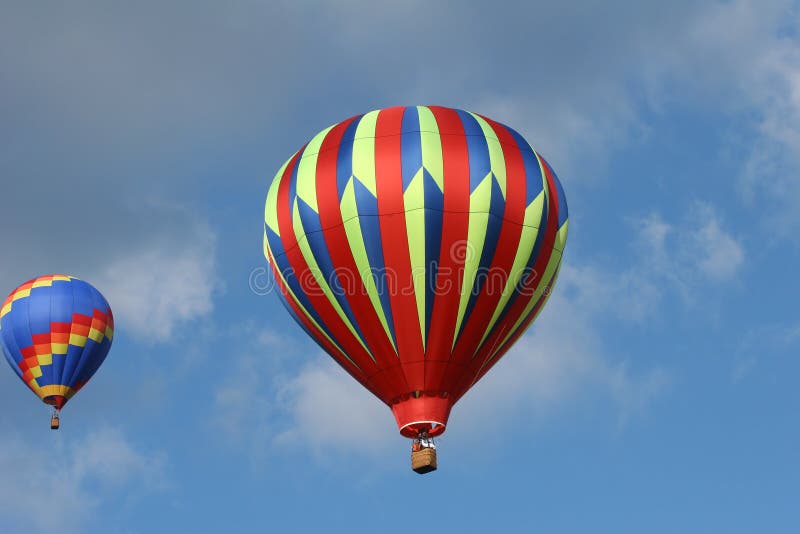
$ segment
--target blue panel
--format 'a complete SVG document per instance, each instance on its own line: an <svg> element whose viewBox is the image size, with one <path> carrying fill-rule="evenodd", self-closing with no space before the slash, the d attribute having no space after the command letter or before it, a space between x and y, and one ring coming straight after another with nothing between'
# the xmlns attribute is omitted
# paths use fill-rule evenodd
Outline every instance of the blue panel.
<svg viewBox="0 0 800 534"><path fill-rule="evenodd" d="M443 194L426 168L424 172L425 218L425 226L426 240L425 244L426 290L425 331L427 340L428 338L434 302L436 295L436 283L440 258L443 217L444 201Z"/></svg>
<svg viewBox="0 0 800 534"><path fill-rule="evenodd" d="M51 322L71 323L72 319L72 311L74 307L72 287L73 282L59 281L54 281L51 289L50 308L50 312ZM62 355L54 355L52 369L51 368L53 384L63 384L64 376L64 367L66 357Z"/></svg>
<svg viewBox="0 0 800 534"><path fill-rule="evenodd" d="M470 193L474 192L491 170L491 162L487 142L482 129L480 125L473 116L466 112L457 110L465 132L468 148L470 172Z"/></svg>
<svg viewBox="0 0 800 534"><path fill-rule="evenodd" d="M12 311L6 315L11 321L13 337L20 351L25 348L29 347L33 344L29 324L29 298L21 298L13 303ZM20 353L20 360L23 358Z"/></svg>
<svg viewBox="0 0 800 534"><path fill-rule="evenodd" d="M336 174L338 199L341 203L345 188L353 171L352 161L353 157L353 142L357 128L362 116L358 116L346 128L338 148L336 163Z"/></svg>
<svg viewBox="0 0 800 534"><path fill-rule="evenodd" d="M84 348L72 351L73 346L69 346L65 368L65 372L61 377L67 380L63 384L73 387L87 359L92 357L93 348L96 344L87 338L86 345ZM90 316L93 316L94 301L91 289L85 282L78 280L72 280L73 298L73 313Z"/></svg>
<svg viewBox="0 0 800 534"><path fill-rule="evenodd" d="M12 317L13 311L13 306L11 311L0 320L2 324L2 329L0 329L0 337L2 340L4 352L9 363L13 363L12 367L21 377L21 372L17 366L22 359L21 351L14 332L14 326Z"/></svg>
<svg viewBox="0 0 800 534"><path fill-rule="evenodd" d="M53 383L58 384L65 385L65 371L67 356L60 354L54 354L53 357L53 367L52 365Z"/></svg>
<svg viewBox="0 0 800 534"><path fill-rule="evenodd" d="M282 241L278 235L265 223L264 224L265 235L270 248L276 261L277 261L278 257L283 257L285 254Z"/></svg>
<svg viewBox="0 0 800 534"><path fill-rule="evenodd" d="M381 306L387 321L392 338L396 347L396 341L393 317L391 309L389 293L387 286L389 282L386 271L383 254L383 247L380 229L380 219L377 215L377 199L359 181L354 181L355 191L359 214L359 221L370 267L380 296Z"/></svg>
<svg viewBox="0 0 800 534"><path fill-rule="evenodd" d="M287 203L288 212L291 216L293 212L293 207L297 193L297 179L299 164L305 152L307 146L306 144L300 152L291 169L289 181L289 189ZM280 212L280 207L277 207L275 211ZM280 202L280 196L278 193L278 202ZM281 176L276 179L281 179Z"/></svg>
<svg viewBox="0 0 800 534"><path fill-rule="evenodd" d="M69 281L54 281L50 291L50 322L56 322L67 323L71 322L73 305L72 284L75 282Z"/></svg>
<svg viewBox="0 0 800 534"><path fill-rule="evenodd" d="M4 332L10 332L10 328L0 330L0 345L2 345L3 353L10 366L19 377L22 378L22 373L18 366L18 362L21 358L21 356L12 335L3 335Z"/></svg>
<svg viewBox="0 0 800 534"><path fill-rule="evenodd" d="M277 269L282 275L289 288L297 298L300 304L307 312L320 326L331 339L336 339L328 328L324 324L300 285L297 275L292 268L284 251L282 242L278 236L269 227L265 225L265 229L271 247L273 251ZM279 291L279 295L281 299L285 299L283 293ZM303 202L299 198L298 202Z"/></svg>
<svg viewBox="0 0 800 534"><path fill-rule="evenodd" d="M543 189L542 173L539 164L538 160L530 147L523 137L511 128L506 127L508 131L512 134L521 153L523 159L526 176L526 207L529 206Z"/></svg>
<svg viewBox="0 0 800 534"><path fill-rule="evenodd" d="M401 147L401 160L403 191L405 192L416 174L422 166L422 154L420 129L418 111L416 107L407 107L404 112L402 122Z"/></svg>
<svg viewBox="0 0 800 534"><path fill-rule="evenodd" d="M556 175L549 163L543 160L548 169L551 173L556 187L556 192L558 196L558 228L561 228L568 218L568 208L564 191L562 185Z"/></svg>
<svg viewBox="0 0 800 534"><path fill-rule="evenodd" d="M111 342L104 337L100 344L90 339L87 340L87 344L79 367L75 375L74 382L84 382L91 378L104 361L110 348ZM93 303L93 311L97 310L105 313L108 309L108 304L99 292L87 284L86 285Z"/></svg>
<svg viewBox="0 0 800 534"><path fill-rule="evenodd" d="M320 275L328 284L334 296L365 346L368 346L353 313L347 298L348 292L355 290L346 279L343 286L332 260L322 231L312 231L306 234L308 245L320 270ZM319 221L319 215L301 199L298 199L298 207L305 229L305 219Z"/></svg>
<svg viewBox="0 0 800 534"><path fill-rule="evenodd" d="M490 270L503 224L502 216L505 203L498 182L493 175L490 208L490 214L488 218L486 234L477 273L458 335L460 337L469 319L485 283L491 275ZM493 292L498 290L494 287Z"/></svg>
<svg viewBox="0 0 800 534"><path fill-rule="evenodd" d="M298 197L296 203L301 221L304 234L307 239L310 235L322 233L323 229L320 216L310 205L305 202L302 198ZM297 234L296 228L295 231L298 242L303 237ZM294 211L292 211L292 218L294 215Z"/></svg>
<svg viewBox="0 0 800 534"><path fill-rule="evenodd" d="M357 208L358 213L360 217L367 216L379 216L377 199L375 195L357 179L354 182L354 190Z"/></svg>
<svg viewBox="0 0 800 534"><path fill-rule="evenodd" d="M540 253L546 229L546 223L549 209L549 205L546 201L543 206L542 214L538 223L539 230L530 256L526 264L526 273L531 271ZM490 333L491 336L505 318L508 312L520 296L527 275L523 275L516 287L513 294L509 299Z"/></svg>
<svg viewBox="0 0 800 534"><path fill-rule="evenodd" d="M62 379L62 385L66 385L71 387L73 383L72 379L80 362L83 351L83 347L77 347L69 344L63 367L61 381Z"/></svg>

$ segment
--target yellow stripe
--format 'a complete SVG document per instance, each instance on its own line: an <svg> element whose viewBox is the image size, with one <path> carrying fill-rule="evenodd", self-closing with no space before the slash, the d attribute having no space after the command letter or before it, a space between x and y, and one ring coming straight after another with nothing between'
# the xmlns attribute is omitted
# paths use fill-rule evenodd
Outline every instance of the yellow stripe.
<svg viewBox="0 0 800 534"><path fill-rule="evenodd" d="M507 177L505 159L501 145L490 125L482 118L472 113L469 114L477 121L481 128L487 144L490 161L490 167L496 178L504 199L506 195Z"/></svg>
<svg viewBox="0 0 800 534"><path fill-rule="evenodd" d="M424 347L426 343L425 327L426 313L426 270L425 259L426 242L424 196L424 173L421 167L409 184L403 195L404 201L408 249L410 257L411 271L418 314L418 318ZM403 246L399 243L391 246Z"/></svg>
<svg viewBox="0 0 800 534"><path fill-rule="evenodd" d="M352 166L353 174L373 195L377 197L377 193L375 171L375 143L374 139L379 111L373 111L364 115L361 119L356 129L352 152Z"/></svg>
<svg viewBox="0 0 800 534"><path fill-rule="evenodd" d="M427 107L419 106L417 107L420 126L422 161L423 167L426 169L442 192L444 191L443 173L443 162L441 142L441 138L439 134L438 125L432 112Z"/></svg>
<svg viewBox="0 0 800 534"><path fill-rule="evenodd" d="M479 346L483 344L505 308L526 271L526 267L532 253L540 229L536 226L541 219L544 203L544 195L541 191L531 204L526 208L520 240L508 279L493 315L486 328Z"/></svg>
<svg viewBox="0 0 800 534"><path fill-rule="evenodd" d="M31 288L26 288L26 289L15 292L12 301L14 301L27 297L31 296L30 295Z"/></svg>
<svg viewBox="0 0 800 534"><path fill-rule="evenodd" d="M265 222L269 228L280 237L280 233L277 212L277 207L278 191L282 177L291 159L295 157L296 153L291 157L281 167L273 179L268 190L265 206L265 212L264 216ZM265 238L266 240L266 231Z"/></svg>
<svg viewBox="0 0 800 534"><path fill-rule="evenodd" d="M380 299L367 254L357 209L353 178L346 185L341 203L341 211L344 222L344 228L353 257L361 280L373 307L388 339L395 351L397 352Z"/></svg>
<svg viewBox="0 0 800 534"><path fill-rule="evenodd" d="M324 277L309 244L307 239L302 239L297 242L301 252L314 279L342 321L358 342L374 361L374 358L369 350L363 342L343 310ZM294 227L297 234L299 229L304 234L301 218L299 212L297 201L295 201L293 212Z"/></svg>
<svg viewBox="0 0 800 534"><path fill-rule="evenodd" d="M319 212L317 200L316 183L316 165L318 158L319 149L326 136L333 127L333 125L318 134L309 142L298 164L296 180L296 188L297 196L309 205L315 212ZM294 225L298 241L302 241L301 237L306 233L297 233L298 225Z"/></svg>
<svg viewBox="0 0 800 534"><path fill-rule="evenodd" d="M314 329L335 347L346 358L358 369L361 371L360 368L339 345L335 340L330 337L302 304L293 292L282 272L278 269L276 269L278 278L282 281L283 287L285 288L289 298L293 301L300 312L314 327ZM275 262L266 249L264 250L265 254L269 262Z"/></svg>
<svg viewBox="0 0 800 534"><path fill-rule="evenodd" d="M492 178L490 172L470 196L470 210L468 228L467 248L464 252L466 256L464 264L463 279L455 332L459 332L462 324L468 303L472 295L472 291L480 262L481 253L483 249L488 226L489 210L491 199ZM453 348L457 339L454 335Z"/></svg>
<svg viewBox="0 0 800 534"><path fill-rule="evenodd" d="M560 263L561 257L561 251L553 250L541 281L538 285L536 291L530 299L523 312L513 326L505 336L501 342L497 344L497 348L487 361L494 357L497 352L506 342L510 338L511 338L525 320L548 286L552 289ZM549 294L545 296L545 302L549 298ZM539 309L539 313L544 307L544 303ZM533 324L533 320L532 322L528 324Z"/></svg>
<svg viewBox="0 0 800 534"><path fill-rule="evenodd" d="M38 396L42 399L52 396L59 395L69 399L76 393L71 387L63 385L53 385L39 386L36 382L35 390Z"/></svg>
<svg viewBox="0 0 800 534"><path fill-rule="evenodd" d="M78 347L85 347L87 337L76 334L71 334L69 340L69 344Z"/></svg>
<svg viewBox="0 0 800 534"><path fill-rule="evenodd" d="M104 333L94 328L91 328L88 337L97 343L101 343L104 337Z"/></svg>

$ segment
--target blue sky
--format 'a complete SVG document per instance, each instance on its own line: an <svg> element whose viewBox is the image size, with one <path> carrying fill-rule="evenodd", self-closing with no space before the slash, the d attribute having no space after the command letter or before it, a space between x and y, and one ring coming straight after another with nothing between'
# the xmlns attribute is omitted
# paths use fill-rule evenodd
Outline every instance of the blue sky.
<svg viewBox="0 0 800 534"><path fill-rule="evenodd" d="M797 532L800 527L800 433L798 271L800 264L800 5L783 1L555 3L509 2L497 5L410 1L382 7L358 0L326 4L245 0L236 2L1 2L0 7L0 247L0 291L4 294L38 273L66 272L90 281L106 295L118 319L114 346L102 369L65 410L60 433L48 430L48 412L7 368L0 376L0 532L224 532L243 528L274 532L403 532L418 525L447 531L574 532ZM445 104L482 113L519 130L556 168L570 203L570 237L555 294L531 331L455 408L440 446L440 471L422 478L410 471L408 442L397 433L392 414L332 363L286 315L276 296L252 290L249 283L266 265L261 250L263 203L269 181L282 162L314 133L353 114L391 105Z"/></svg>

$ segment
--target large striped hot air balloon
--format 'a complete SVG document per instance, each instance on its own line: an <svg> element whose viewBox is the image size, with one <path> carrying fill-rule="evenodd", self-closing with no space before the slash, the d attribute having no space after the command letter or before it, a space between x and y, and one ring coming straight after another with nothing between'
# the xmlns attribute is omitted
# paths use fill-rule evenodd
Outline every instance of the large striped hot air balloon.
<svg viewBox="0 0 800 534"><path fill-rule="evenodd" d="M112 313L108 303L98 290L86 282L70 276L57 274L38 277L23 284L10 293L0 308L0 343L8 363L25 384L45 403L55 407L50 426L56 430L59 425L59 413L68 400L86 384L104 361L111 346L114 325Z"/></svg>
<svg viewBox="0 0 800 534"><path fill-rule="evenodd" d="M567 208L563 191L550 165L515 131L486 117L457 109L418 106L386 108L348 119L320 132L281 167L268 190L265 212L264 252L273 269L284 304L307 333L359 382L392 409L402 436L426 440L444 432L452 406L493 366L529 326L541 310L556 279L567 234Z"/></svg>

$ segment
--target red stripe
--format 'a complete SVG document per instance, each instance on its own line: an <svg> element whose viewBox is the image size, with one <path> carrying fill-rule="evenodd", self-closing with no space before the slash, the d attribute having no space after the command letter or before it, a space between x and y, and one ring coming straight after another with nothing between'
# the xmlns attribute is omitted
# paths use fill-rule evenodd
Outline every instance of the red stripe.
<svg viewBox="0 0 800 534"><path fill-rule="evenodd" d="M437 392L447 392L453 384L450 377L457 369L449 370L449 364L456 326L462 284L466 242L468 237L470 188L470 174L468 145L461 119L454 109L432 106L431 110L437 123L442 147L444 192L442 235L435 295L426 350L426 365L425 390Z"/></svg>
<svg viewBox="0 0 800 534"><path fill-rule="evenodd" d="M518 330L496 351L496 355L492 358L492 353L488 352L485 358L475 358L474 363L481 362L480 367L473 366L468 375L475 375L471 382L468 386L464 388L464 393L482 378L485 374L489 372L492 368L515 343L528 328L536 317L539 311L547 300L543 295L531 311L529 315L523 322ZM551 283L544 291L549 291L552 287Z"/></svg>
<svg viewBox="0 0 800 534"><path fill-rule="evenodd" d="M552 254L556 236L558 231L558 192L551 174L547 165L542 165L545 171L545 175L549 196L547 221L545 227L545 236L539 254L534 263L532 272L524 279L522 290L527 294L532 295L543 281L543 275ZM526 298L519 297L514 302L506 315L495 327L492 333L474 356L468 372L465 372L463 379L453 394L460 398L474 382L474 376L479 371L478 362L483 362L492 351L502 342L502 338L507 334L522 314L532 297ZM499 352L494 359L498 359L503 355ZM507 345L503 348L506 350L511 346Z"/></svg>
<svg viewBox="0 0 800 534"><path fill-rule="evenodd" d="M501 298L519 246L522 227L517 221L524 221L526 192L526 175L523 157L512 136L505 127L485 118L493 129L501 144L506 167L506 197L501 230L489 270L488 275L460 337L453 356L455 362L467 365L477 351L488 322L496 309Z"/></svg>
<svg viewBox="0 0 800 534"><path fill-rule="evenodd" d="M342 280L340 286L348 291L347 300L360 330L378 363L379 370L398 365L398 358L392 345L373 306L354 258L343 222L338 193L337 174L337 165L340 142L345 131L352 123L355 117L342 122L327 135L321 146L316 169L316 187L320 219L327 248L337 273L346 273L348 280ZM387 400L408 391L408 386L400 372L401 380L396 382L391 379L398 377L392 373L384 373L380 376L386 379L386 391L382 391L381 399Z"/></svg>
<svg viewBox="0 0 800 534"><path fill-rule="evenodd" d="M31 338L34 344L34 345L47 344L51 343L51 335L48 331L48 333L38 334L32 334Z"/></svg>
<svg viewBox="0 0 800 534"><path fill-rule="evenodd" d="M381 110L377 118L375 148L376 184L381 237L383 244L384 262L389 279L390 300L399 355L409 389L424 390L424 354L413 283L404 208L402 181L401 134L402 119L405 107L394 107Z"/></svg>
<svg viewBox="0 0 800 534"><path fill-rule="evenodd" d="M284 172L279 185L277 203L277 211L280 234L286 257L293 271L293 275L301 282L301 288L322 321L342 348L361 369L367 375L375 371L375 364L341 319L327 298L316 285L314 277L307 264L298 245L293 228L289 196L290 180L294 168L297 164L302 151L296 154Z"/></svg>
<svg viewBox="0 0 800 534"><path fill-rule="evenodd" d="M270 265L275 279L284 297L285 301L295 313L295 317L305 326L315 342L333 358L355 379L371 392L377 396L378 394L361 371L349 361L345 355L336 345L332 344L318 328L307 318L305 314L295 302L290 295L290 291L282 279L271 251L267 249Z"/></svg>

